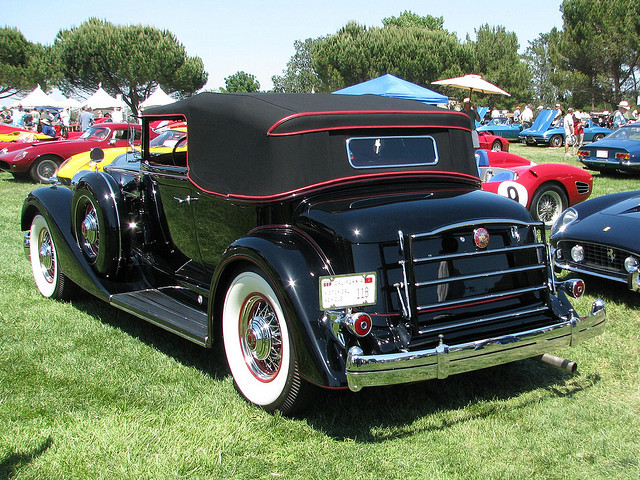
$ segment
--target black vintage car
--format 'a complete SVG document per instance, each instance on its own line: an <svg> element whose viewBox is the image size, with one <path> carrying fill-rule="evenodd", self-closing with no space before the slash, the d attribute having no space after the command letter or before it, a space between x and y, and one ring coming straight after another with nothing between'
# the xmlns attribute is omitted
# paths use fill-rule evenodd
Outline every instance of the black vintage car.
<svg viewBox="0 0 640 480"><path fill-rule="evenodd" d="M289 413L304 405L312 385L357 391L365 387L434 379L538 355L600 334L605 324L604 303L596 301L589 316L579 317L564 294L581 290L580 281L557 284L551 274L543 223L533 223L527 211L516 202L481 190L467 116L410 101L371 96L206 93L145 112L143 119L143 149L139 170L115 165L104 172L86 172L76 177L70 187L55 185L34 190L23 203L22 226L36 284L43 295L60 299L68 293L70 282L113 305L208 348L221 341L234 382L244 397L263 408ZM149 153L149 130L161 121L186 121L189 147L162 154Z"/></svg>

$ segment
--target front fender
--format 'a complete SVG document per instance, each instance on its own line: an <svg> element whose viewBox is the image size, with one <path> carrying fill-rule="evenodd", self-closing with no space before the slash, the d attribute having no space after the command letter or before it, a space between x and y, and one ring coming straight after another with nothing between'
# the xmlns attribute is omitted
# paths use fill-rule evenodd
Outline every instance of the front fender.
<svg viewBox="0 0 640 480"><path fill-rule="evenodd" d="M215 300L210 303L210 317L214 323L212 332L218 329L221 321L221 312L227 285L231 282L236 273L243 265L252 264L259 266L268 276L288 316L292 321L293 339L301 374L308 381L326 387L335 388L346 387L346 352L333 335L330 327L319 305L319 277L330 273L330 267L317 246L302 233L294 229L283 227L261 229L234 242L226 251L214 274L212 282L212 290Z"/></svg>
<svg viewBox="0 0 640 480"><path fill-rule="evenodd" d="M71 209L72 191L63 187L51 186L36 189L27 196L23 204L21 219L21 227L23 231L29 230L34 217L39 214L45 218L48 224L56 246L60 268L67 277L83 289L103 300L108 301L109 294L100 281L91 267L86 261L76 243L71 224Z"/></svg>

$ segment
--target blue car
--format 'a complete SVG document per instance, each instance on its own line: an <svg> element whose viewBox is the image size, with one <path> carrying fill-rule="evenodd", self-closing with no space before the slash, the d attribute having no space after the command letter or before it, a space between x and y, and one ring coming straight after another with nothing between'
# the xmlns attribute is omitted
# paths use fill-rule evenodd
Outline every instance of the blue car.
<svg viewBox="0 0 640 480"><path fill-rule="evenodd" d="M588 169L603 172L610 172L619 171L640 173L640 123L633 123L621 127L602 139L580 149L578 153L578 160L585 165Z"/></svg>
<svg viewBox="0 0 640 480"><path fill-rule="evenodd" d="M486 132L489 134L500 136L511 141L515 140L519 140L519 135L524 126L519 123L513 123L510 119L503 117L493 119L489 122L477 128L477 132Z"/></svg>
<svg viewBox="0 0 640 480"><path fill-rule="evenodd" d="M542 110L538 115L531 128L523 130L519 133L519 138L528 145L536 145L541 144L548 145L552 147L561 147L565 141L565 135L562 118L552 127L553 121L560 112L559 110ZM584 126L584 143L599 141L611 132L609 128L601 127L589 120L583 120Z"/></svg>

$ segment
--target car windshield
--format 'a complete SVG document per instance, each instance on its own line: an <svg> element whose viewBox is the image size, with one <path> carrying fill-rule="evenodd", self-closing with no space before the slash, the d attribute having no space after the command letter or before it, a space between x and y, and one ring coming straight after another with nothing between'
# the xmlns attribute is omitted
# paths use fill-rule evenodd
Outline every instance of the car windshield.
<svg viewBox="0 0 640 480"><path fill-rule="evenodd" d="M110 129L106 127L91 127L85 131L79 138L87 140L96 140L101 141L107 139L110 133Z"/></svg>
<svg viewBox="0 0 640 480"><path fill-rule="evenodd" d="M630 140L640 140L640 123L622 127L616 130L610 134L606 137L607 139Z"/></svg>
<svg viewBox="0 0 640 480"><path fill-rule="evenodd" d="M373 168L430 165L436 164L438 160L438 154L434 138L430 136L418 136L414 137L369 137L351 138L347 140L347 150L349 161L354 168Z"/></svg>
<svg viewBox="0 0 640 480"><path fill-rule="evenodd" d="M184 131L174 130L167 130L159 135L155 138L149 142L150 147L167 147L172 148L182 139L187 135Z"/></svg>

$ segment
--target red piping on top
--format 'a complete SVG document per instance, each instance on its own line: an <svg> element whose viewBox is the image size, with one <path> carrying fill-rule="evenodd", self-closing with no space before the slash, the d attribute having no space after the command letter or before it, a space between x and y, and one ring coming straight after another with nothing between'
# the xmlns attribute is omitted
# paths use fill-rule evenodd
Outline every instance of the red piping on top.
<svg viewBox="0 0 640 480"><path fill-rule="evenodd" d="M287 133L277 134L273 133L276 128L290 120L301 117L328 115L347 115L360 114L364 115L389 114L394 115L398 114L405 115L443 114L452 115L450 114L468 116L462 112L440 110L428 111L402 111L380 110L367 110L357 111L331 111L305 112L297 113L284 117L273 124L267 131L267 135L280 135L295 134L293 133ZM423 127L433 127L433 125L420 125ZM347 128L360 128L355 126L351 126ZM407 128L406 124L401 126ZM319 129L323 131L328 129ZM464 127L456 127L460 129Z"/></svg>
<svg viewBox="0 0 640 480"><path fill-rule="evenodd" d="M415 125L353 125L332 127L328 127L295 131L282 133L278 133L268 132L268 136L276 137L283 136L291 136L300 134L311 133L322 131L333 131L359 129L379 129L384 128L388 129L399 128L405 129L416 128L435 128L454 129L470 131L470 128L458 126L440 125L435 126L433 125L428 125L419 124Z"/></svg>
<svg viewBox="0 0 640 480"><path fill-rule="evenodd" d="M373 180L382 178L409 177L431 176L433 177L444 176L447 178L455 177L466 180L470 180L475 183L479 183L479 179L472 175L457 172L435 171L401 171L397 172L390 172L366 174L329 180L315 184L309 185L296 189L271 195L267 195L261 196L257 195L225 194L208 190L201 187L188 174L189 180L200 189L205 192L216 196L244 201L270 201L281 200L287 197L294 196L325 187L336 185L353 183L365 180Z"/></svg>

